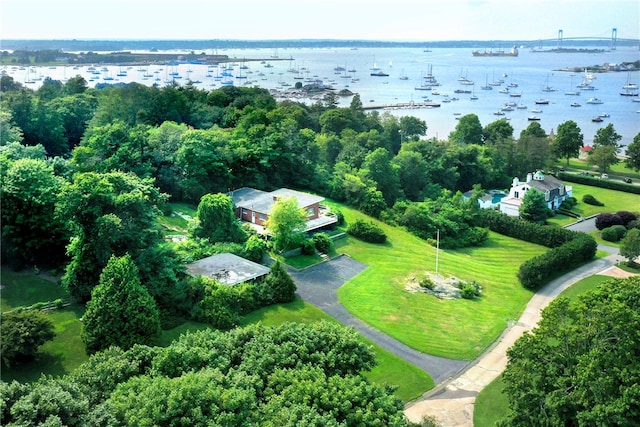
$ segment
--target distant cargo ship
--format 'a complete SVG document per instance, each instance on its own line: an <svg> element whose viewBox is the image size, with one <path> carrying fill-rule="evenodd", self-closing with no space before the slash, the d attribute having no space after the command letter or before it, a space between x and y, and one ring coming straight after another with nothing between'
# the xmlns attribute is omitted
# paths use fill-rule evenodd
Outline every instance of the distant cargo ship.
<svg viewBox="0 0 640 427"><path fill-rule="evenodd" d="M515 45L510 51L500 50L495 50L473 51L472 54L475 57L517 57L519 53Z"/></svg>

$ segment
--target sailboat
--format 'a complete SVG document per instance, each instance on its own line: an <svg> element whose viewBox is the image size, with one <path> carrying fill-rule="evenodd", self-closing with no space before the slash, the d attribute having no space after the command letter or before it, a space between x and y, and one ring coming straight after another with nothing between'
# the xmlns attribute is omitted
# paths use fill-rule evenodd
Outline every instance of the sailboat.
<svg viewBox="0 0 640 427"><path fill-rule="evenodd" d="M557 90L552 87L549 86L549 75L547 74L545 86L542 90L544 92L554 92Z"/></svg>
<svg viewBox="0 0 640 427"><path fill-rule="evenodd" d="M580 95L580 91L577 91L573 90L573 75L570 76L571 81L570 86L570 90L566 92L565 91L565 95L573 96L577 96Z"/></svg>
<svg viewBox="0 0 640 427"><path fill-rule="evenodd" d="M493 88L492 86L488 84L488 75L486 75L485 81L485 85L480 87L482 88L480 89L484 90L493 90Z"/></svg>
<svg viewBox="0 0 640 427"><path fill-rule="evenodd" d="M625 85L622 87L625 91L620 93L620 95L625 96L638 96L638 88L637 84L633 83L630 82L630 74L628 71L627 78Z"/></svg>
<svg viewBox="0 0 640 427"><path fill-rule="evenodd" d="M479 97L475 95L475 86L472 90L472 94L470 98L470 100L477 100L478 98Z"/></svg>

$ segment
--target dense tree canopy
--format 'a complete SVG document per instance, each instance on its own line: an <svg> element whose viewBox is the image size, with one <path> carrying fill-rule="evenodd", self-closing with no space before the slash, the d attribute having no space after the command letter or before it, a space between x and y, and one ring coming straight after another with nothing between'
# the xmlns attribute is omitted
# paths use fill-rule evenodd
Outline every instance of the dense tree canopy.
<svg viewBox="0 0 640 427"><path fill-rule="evenodd" d="M64 225L55 214L56 201L64 182L63 178L55 175L54 168L43 159L23 158L11 162L3 173L0 192L2 223L3 253L8 256L4 259L19 267L27 265L54 266L61 264L65 259L65 246L68 238L68 234Z"/></svg>
<svg viewBox="0 0 640 427"><path fill-rule="evenodd" d="M137 345L126 351L115 347L96 354L73 374L56 379L45 377L30 385L0 382L0 424L36 425L47 422L51 425L88 426L160 425L193 426L221 425L228 426L359 426L363 425L410 426L403 414L403 403L388 389L370 384L361 374L376 365L372 351L359 340L355 331L333 323L318 322L311 324L286 324L276 327L252 326L223 333L211 330L185 334L166 348Z"/></svg>
<svg viewBox="0 0 640 427"><path fill-rule="evenodd" d="M596 290L584 294L574 302L562 297L552 302L543 312L542 320L534 330L520 338L508 352L509 362L503 375L504 391L509 400L510 416L500 425L511 426L538 426L561 425L590 426L596 425L619 426L637 425L640 421L640 365L632 362L640 357L640 340L638 334L640 327L640 277L625 279L613 279L600 285Z"/></svg>
<svg viewBox="0 0 640 427"><path fill-rule="evenodd" d="M153 250L162 240L156 218L159 212L157 206L164 198L153 185L151 179L141 179L134 175L121 172L111 172L103 174L87 172L75 176L73 182L66 185L60 194L57 205L57 211L72 227L73 237L68 250L72 259L67 268L62 282L73 296L81 301L87 301L94 286L97 285L100 273L112 255L120 256L129 253L134 260L140 260L145 251ZM138 265L143 275L143 283L149 278L147 274L160 274L160 272L147 271L144 265Z"/></svg>

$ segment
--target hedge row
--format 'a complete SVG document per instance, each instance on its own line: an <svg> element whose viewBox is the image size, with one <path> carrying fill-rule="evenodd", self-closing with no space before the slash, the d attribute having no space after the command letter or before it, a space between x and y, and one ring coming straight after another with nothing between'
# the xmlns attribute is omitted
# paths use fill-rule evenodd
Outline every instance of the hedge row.
<svg viewBox="0 0 640 427"><path fill-rule="evenodd" d="M535 290L539 289L560 272L571 270L583 262L592 259L595 255L597 248L597 244L591 236L583 233L575 233L579 235L573 240L563 245L528 260L523 263L520 267L517 276L523 286L528 289Z"/></svg>
<svg viewBox="0 0 640 427"><path fill-rule="evenodd" d="M347 230L347 233L357 238L366 242L373 243L385 243L387 237L383 230L378 226L372 222L368 222L359 219L354 222L350 224Z"/></svg>
<svg viewBox="0 0 640 427"><path fill-rule="evenodd" d="M590 176L562 172L558 172L557 178L563 181L565 181L588 185L602 188L616 190L634 194L640 194L640 186L636 186L622 182L614 180L590 177Z"/></svg>
<svg viewBox="0 0 640 427"><path fill-rule="evenodd" d="M572 231L557 227L540 225L523 221L517 218L508 216L492 210L483 210L481 218L483 225L498 233L522 240L543 245L553 249L524 262L520 267L517 275L522 285L528 289L537 290L560 272L571 270L581 263L593 259L597 249L597 244L593 238L586 234Z"/></svg>
<svg viewBox="0 0 640 427"><path fill-rule="evenodd" d="M576 232L559 227L544 226L500 213L501 212L494 210L486 209L481 211L481 226L486 227L497 233L518 239L542 245L551 248L559 247L572 240L576 237Z"/></svg>

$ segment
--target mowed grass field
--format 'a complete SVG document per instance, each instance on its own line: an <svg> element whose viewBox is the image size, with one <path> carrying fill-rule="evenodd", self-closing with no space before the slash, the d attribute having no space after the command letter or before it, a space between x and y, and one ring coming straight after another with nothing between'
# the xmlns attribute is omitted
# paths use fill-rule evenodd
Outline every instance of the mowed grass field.
<svg viewBox="0 0 640 427"><path fill-rule="evenodd" d="M574 183L566 183L573 187L573 196L579 201L572 211L586 218L587 217L601 213L614 213L620 211L640 212L640 195ZM558 215L549 219L549 223L563 226L572 223L576 219L562 215ZM590 194L605 205L603 206L592 206L581 201L585 194Z"/></svg>
<svg viewBox="0 0 640 427"><path fill-rule="evenodd" d="M407 279L412 276L419 276L426 271L435 272L436 249L417 237L399 228L389 226L343 206L339 206L348 222L360 218L376 222L388 235L388 243L381 245L369 244L350 237L336 242L337 253L345 253L370 267L338 289L339 300L350 312L377 329L420 351L434 355L456 359L471 360L476 357L493 342L510 322L518 319L533 293L521 286L516 277L519 265L524 261L548 250L544 247L517 240L493 233L483 247L458 250L439 250L439 274L446 277L453 276L468 281L477 281L483 288L482 296L474 300L457 299L442 300L425 293L411 293L405 290Z"/></svg>
<svg viewBox="0 0 640 427"><path fill-rule="evenodd" d="M22 382L36 381L42 374L51 375L61 375L71 372L88 359L81 338L81 324L80 319L84 313L84 306L74 305L66 308L47 311L47 315L54 325L55 338L43 345L36 360L22 365L9 368L3 365L1 371L1 380L6 381L16 380ZM22 273L14 272L9 269L2 268L0 277L2 282L1 305L2 311L7 311L17 307L29 306L38 302L45 302L68 297L67 293L58 283L30 273Z"/></svg>

